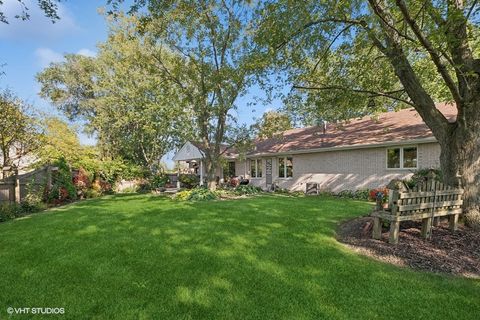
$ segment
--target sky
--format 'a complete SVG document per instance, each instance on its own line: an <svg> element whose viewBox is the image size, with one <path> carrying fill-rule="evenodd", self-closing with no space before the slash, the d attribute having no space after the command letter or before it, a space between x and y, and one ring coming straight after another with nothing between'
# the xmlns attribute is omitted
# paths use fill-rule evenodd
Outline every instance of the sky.
<svg viewBox="0 0 480 320"><path fill-rule="evenodd" d="M30 20L26 21L17 20L13 17L21 12L21 7L17 0L4 0L4 4L0 5L0 9L7 17L9 24L0 23L0 65L4 64L2 70L5 74L0 77L0 88L9 88L22 98L32 104L41 111L51 115L62 116L56 109L45 100L38 96L40 87L35 79L35 75L52 62L61 62L65 53L75 53L93 57L96 53L96 45L107 38L107 26L103 16L98 13L99 8L105 6L106 0L94 1L69 0L63 1L59 4L59 15L61 19L54 24L36 7L36 1L24 0L25 5L29 8ZM262 95L257 88L251 88L248 95L237 100L238 110L233 113L238 119L239 123L251 124L255 118L259 118L266 111L275 109L271 106L260 106L250 107L248 103L254 96ZM96 139L80 132L80 139L82 144L94 144Z"/></svg>

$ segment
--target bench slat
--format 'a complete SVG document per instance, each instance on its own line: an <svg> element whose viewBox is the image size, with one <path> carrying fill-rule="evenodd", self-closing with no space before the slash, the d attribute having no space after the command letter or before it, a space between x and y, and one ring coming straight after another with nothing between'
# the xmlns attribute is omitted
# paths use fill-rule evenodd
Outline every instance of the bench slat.
<svg viewBox="0 0 480 320"><path fill-rule="evenodd" d="M404 205L398 206L398 211L402 212L405 211L416 210L420 210L432 208L434 207L439 209L443 207L455 206L459 206L463 204L463 200L456 200L454 201L437 201L436 203L432 202L423 203L410 205Z"/></svg>
<svg viewBox="0 0 480 320"><path fill-rule="evenodd" d="M399 199L415 198L420 197L433 197L434 195L434 191L423 191L421 192L403 192L399 194ZM441 190L436 192L436 195L440 196L449 195L462 195L464 191L463 189L456 189L454 190Z"/></svg>

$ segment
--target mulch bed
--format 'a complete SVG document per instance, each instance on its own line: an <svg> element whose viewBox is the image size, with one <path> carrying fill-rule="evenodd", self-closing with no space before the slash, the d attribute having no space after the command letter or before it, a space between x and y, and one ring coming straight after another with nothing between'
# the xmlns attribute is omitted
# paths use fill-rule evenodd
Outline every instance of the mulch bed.
<svg viewBox="0 0 480 320"><path fill-rule="evenodd" d="M337 232L337 239L344 243L355 251L381 261L414 269L440 273L447 273L472 278L480 278L480 233L460 224L458 231L452 233L448 228L448 221L443 221L437 226L433 228L431 240L424 240L421 236L421 222L409 221L400 223L399 243L395 245L388 244L388 230L384 227L381 240L372 239L372 233L373 217L361 217L342 223Z"/></svg>

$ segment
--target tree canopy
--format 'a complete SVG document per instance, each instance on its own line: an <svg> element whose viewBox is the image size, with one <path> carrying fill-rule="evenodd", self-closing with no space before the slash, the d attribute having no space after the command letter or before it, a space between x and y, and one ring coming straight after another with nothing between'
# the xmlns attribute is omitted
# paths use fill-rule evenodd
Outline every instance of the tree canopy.
<svg viewBox="0 0 480 320"><path fill-rule="evenodd" d="M6 167L14 165L19 167L23 158L29 155L38 148L40 131L37 120L32 114L32 107L18 97L11 90L5 89L0 92L0 109L2 112L0 119L0 154L2 161L2 166Z"/></svg>
<svg viewBox="0 0 480 320"><path fill-rule="evenodd" d="M473 212L480 207L480 138L480 59L478 50L479 10L480 6L477 0L453 1L389 0L312 1L292 2L287 0L265 1L259 11L259 25L262 30L257 38L274 54L278 66L288 65L288 78L296 92L290 101L290 109L294 112L304 112L306 121L312 122L319 118L327 119L334 118L339 119L375 113L380 110L401 108L406 106L415 108L441 145L440 161L445 182L452 185L460 183L459 176L465 189L465 207ZM450 121L435 107L438 101L452 102L458 112L457 119Z"/></svg>
<svg viewBox="0 0 480 320"><path fill-rule="evenodd" d="M205 159L210 187L214 189L215 169L220 159L220 144L225 141L231 115L230 111L236 108L236 101L255 81L262 68L261 52L253 40L252 19L253 9L242 1L215 1L211 0L195 2L189 1L143 1L134 1L133 12L143 12L140 17L144 34L162 48L154 56L159 73L178 93L184 106L193 116L196 137L205 147ZM116 5L122 1L110 1Z"/></svg>
<svg viewBox="0 0 480 320"><path fill-rule="evenodd" d="M134 18L123 17L117 21L111 21L109 37L106 42L99 44L99 54L94 58L77 55L67 55L65 62L53 64L38 75L38 80L42 85L40 94L50 100L71 119L84 119L87 131L97 134L99 145L104 155L115 158L119 157L130 162L147 167L153 170L159 166L161 157L188 138L191 132L191 120L181 101L181 96L158 72L159 67L154 57L161 50L159 46L147 39L138 32L138 21Z"/></svg>
<svg viewBox="0 0 480 320"><path fill-rule="evenodd" d="M292 123L290 118L287 114L275 111L266 111L262 116L252 127L257 131L257 138L269 138L286 130L292 129Z"/></svg>

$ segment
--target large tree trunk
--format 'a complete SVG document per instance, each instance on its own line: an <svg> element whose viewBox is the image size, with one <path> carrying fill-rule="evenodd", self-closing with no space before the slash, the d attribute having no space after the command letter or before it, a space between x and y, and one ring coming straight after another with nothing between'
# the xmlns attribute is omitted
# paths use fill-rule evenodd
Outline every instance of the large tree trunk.
<svg viewBox="0 0 480 320"><path fill-rule="evenodd" d="M444 182L450 185L457 185L461 184L465 191L464 196L464 210L466 215L472 215L473 220L478 219L480 223L480 217L473 217L473 215L477 215L480 208L480 140L479 136L480 130L480 113L476 107L479 103L473 103L467 107L463 107L463 111L459 113L456 123L451 124L447 133L443 139L439 140L441 147L441 154L440 159Z"/></svg>
<svg viewBox="0 0 480 320"><path fill-rule="evenodd" d="M207 151L206 153L205 160L206 177L207 181L207 186L209 190L214 191L215 191L217 186L216 175L216 170L219 162L218 159L219 157L214 155Z"/></svg>

